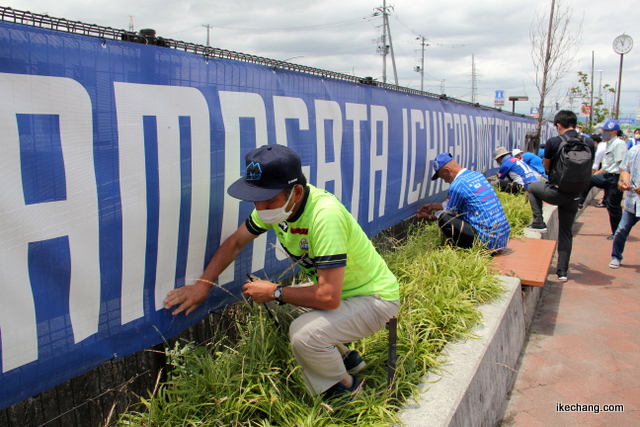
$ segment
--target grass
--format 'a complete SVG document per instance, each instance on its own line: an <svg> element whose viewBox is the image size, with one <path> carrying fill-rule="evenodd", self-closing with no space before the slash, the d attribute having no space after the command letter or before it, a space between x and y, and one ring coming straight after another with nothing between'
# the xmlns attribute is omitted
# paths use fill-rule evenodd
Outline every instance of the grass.
<svg viewBox="0 0 640 427"><path fill-rule="evenodd" d="M524 194L510 194L499 190L497 193L502 204L511 227L511 237L514 238L523 237L523 231L526 226L531 223L533 217L530 205L527 198Z"/></svg>
<svg viewBox="0 0 640 427"><path fill-rule="evenodd" d="M363 393L351 402L342 405L325 403L318 397L311 396L304 385L300 369L290 351L287 334L283 326L276 327L263 306L242 303L234 308L239 338L233 347L225 340L198 348L189 343L183 343L166 350L169 362L173 367L167 382L160 385L136 406L119 418L120 426L367 426L386 426L399 423L398 410L408 397L417 396L419 383L429 370L437 369L439 353L445 344L469 336L472 327L482 320L476 306L488 302L500 295L502 290L490 269L490 256L482 246L464 250L442 245L442 238L436 226L422 223L412 226L403 240L379 242L379 246L391 248L382 254L400 283L402 304L398 318L397 370L393 388L389 390L386 383L387 335L386 329L351 345L367 360L367 367L361 374L364 384ZM523 211L516 196L500 194L508 214ZM291 307L272 305L281 325L292 319Z"/></svg>

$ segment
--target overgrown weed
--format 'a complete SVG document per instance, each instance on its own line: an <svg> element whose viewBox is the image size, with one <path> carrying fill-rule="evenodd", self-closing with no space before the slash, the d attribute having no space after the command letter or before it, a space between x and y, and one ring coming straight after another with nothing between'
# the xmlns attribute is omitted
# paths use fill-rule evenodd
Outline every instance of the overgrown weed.
<svg viewBox="0 0 640 427"><path fill-rule="evenodd" d="M153 395L141 399L139 405L120 417L119 426L289 426L386 426L399 423L398 410L406 399L419 393L417 385L429 371L438 368L440 351L447 342L469 337L472 327L482 320L477 305L489 302L504 292L490 269L491 256L481 244L467 251L446 245L437 226L419 223L411 225L404 239L384 242L385 251L383 257L400 282L402 304L398 318L397 369L392 389L388 389L386 371L388 338L386 329L351 345L367 360L367 366L361 374L364 384L362 393L350 402L340 406L325 403L319 396L311 396L304 385L301 372L290 350L286 326L292 317L291 307L270 305L281 325L277 327L261 305L242 303L237 308L238 343L231 347L225 340L202 347L195 347L189 343L178 344L166 353L173 368L166 383L159 386ZM518 235L531 218L526 197L499 193L512 226L512 236Z"/></svg>

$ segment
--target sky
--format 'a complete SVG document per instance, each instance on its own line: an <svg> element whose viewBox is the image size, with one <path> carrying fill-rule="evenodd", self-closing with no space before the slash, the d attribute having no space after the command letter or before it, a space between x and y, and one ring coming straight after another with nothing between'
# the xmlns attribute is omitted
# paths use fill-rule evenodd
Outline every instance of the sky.
<svg viewBox="0 0 640 427"><path fill-rule="evenodd" d="M154 28L158 36L206 45L208 31L211 46L300 64L363 77L370 76L382 82L383 76L383 57L376 52L382 35L381 0L156 0L152 2L135 0L0 0L0 6L126 30L132 20L135 31L145 28ZM529 101L515 102L516 113L528 115L540 102L535 80L530 29L539 14L548 14L552 0L450 0L446 1L387 0L391 36L399 85L416 89L421 88L421 74L413 70L422 62L421 36L427 39L424 49L424 90L472 102L472 71L475 67L477 103L494 107L495 90L505 90L505 110L512 111L508 96L528 96ZM555 0L572 9L570 31L580 35L580 44L572 49L575 55L568 74L555 85L546 103L547 109L555 111L555 105L578 112L581 100L568 97L569 88L577 85L579 71L591 74L592 54L594 58L594 93L602 85L617 86L620 56L613 51L612 41L624 32L634 39L635 47L623 57L622 90L620 94L620 118L635 119L640 110L640 26L634 19L638 16L638 0L613 0L606 3L596 0ZM389 54L387 60L387 81L394 83L393 65ZM613 105L614 99L609 95L606 105Z"/></svg>

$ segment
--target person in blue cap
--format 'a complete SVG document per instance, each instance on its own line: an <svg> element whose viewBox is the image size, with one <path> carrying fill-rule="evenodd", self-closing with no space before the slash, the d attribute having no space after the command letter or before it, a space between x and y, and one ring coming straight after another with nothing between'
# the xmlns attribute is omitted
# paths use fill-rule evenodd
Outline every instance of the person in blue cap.
<svg viewBox="0 0 640 427"><path fill-rule="evenodd" d="M274 301L293 304L311 309L294 320L288 328L292 351L302 369L304 381L313 395L322 394L325 399L347 397L359 391L361 382L354 374L364 367L364 361L353 350L343 357L339 350L343 344L361 339L384 328L389 319L397 315L399 307L399 283L353 216L333 194L308 184L302 170L300 157L287 146L272 144L253 149L245 156L246 166L245 176L233 183L226 192L233 197L254 203L255 208L245 222L220 245L197 283L171 290L165 300L165 309L177 306L173 314L190 313L206 300L212 286L219 276L234 260L246 245L267 231L272 230L287 253L312 281L314 285L301 287L284 287L266 280L250 281L243 286L244 295L258 303Z"/></svg>
<svg viewBox="0 0 640 427"><path fill-rule="evenodd" d="M600 188L604 189L604 203L608 212L611 232L607 237L611 241L622 217L622 205L623 193L618 187L618 181L620 177L620 165L627 151L627 146L625 141L619 137L622 135L621 129L618 122L614 120L608 120L599 128L602 130L601 139L606 142L606 147L601 168L591 176L590 188L594 186Z"/></svg>
<svg viewBox="0 0 640 427"><path fill-rule="evenodd" d="M437 220L439 226L445 235L449 239L457 246L465 248L471 247L476 239L486 244L489 249L496 250L504 249L507 245L510 233L510 226L500 201L492 186L481 173L461 167L454 159L450 153L440 153L432 163L434 173L431 179L435 180L439 178L450 184L446 201L442 203L429 203L420 207L417 214L418 219Z"/></svg>

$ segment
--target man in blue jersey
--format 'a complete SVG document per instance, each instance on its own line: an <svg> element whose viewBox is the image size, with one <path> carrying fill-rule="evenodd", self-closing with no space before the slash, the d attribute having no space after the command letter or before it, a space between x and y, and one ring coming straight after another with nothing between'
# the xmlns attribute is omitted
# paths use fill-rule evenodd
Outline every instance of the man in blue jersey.
<svg viewBox="0 0 640 427"><path fill-rule="evenodd" d="M223 242L196 283L171 290L165 300L165 309L177 306L173 314L190 313L205 301L215 281L240 253L245 246L271 229L287 253L312 281L314 285L301 287L286 287L264 280L248 282L243 287L243 294L259 304L273 301L311 308L291 323L289 333L293 355L301 366L305 383L313 395L322 394L325 399L347 396L358 391L361 383L355 375L365 364L360 357L352 358L350 352L344 359L338 348L346 343L358 340L382 329L390 318L397 315L399 307L399 283L356 220L333 194L308 184L302 170L300 157L287 146L272 144L253 149L246 156L246 174L228 188L227 193L233 197L254 203L255 208L245 222Z"/></svg>
<svg viewBox="0 0 640 427"><path fill-rule="evenodd" d="M530 167L537 172L544 178L547 179L546 172L544 168L542 159L534 153L528 152L524 152L518 148L512 150L511 155L521 160Z"/></svg>
<svg viewBox="0 0 640 427"><path fill-rule="evenodd" d="M498 176L500 188L504 191L512 193L516 193L528 187L533 182L537 182L542 180L542 176L530 167L522 160L514 156L503 147L498 147L494 153L494 159L499 166Z"/></svg>
<svg viewBox="0 0 640 427"><path fill-rule="evenodd" d="M416 217L421 219L437 220L440 227L446 236L457 246L468 248L472 246L474 241L478 239L493 250L499 250L507 247L510 231L510 226L502 206L493 188L484 176L480 173L463 168L455 161L450 153L440 153L432 163L434 173L432 180L439 178L450 184L447 199L444 203L432 203L421 206Z"/></svg>

